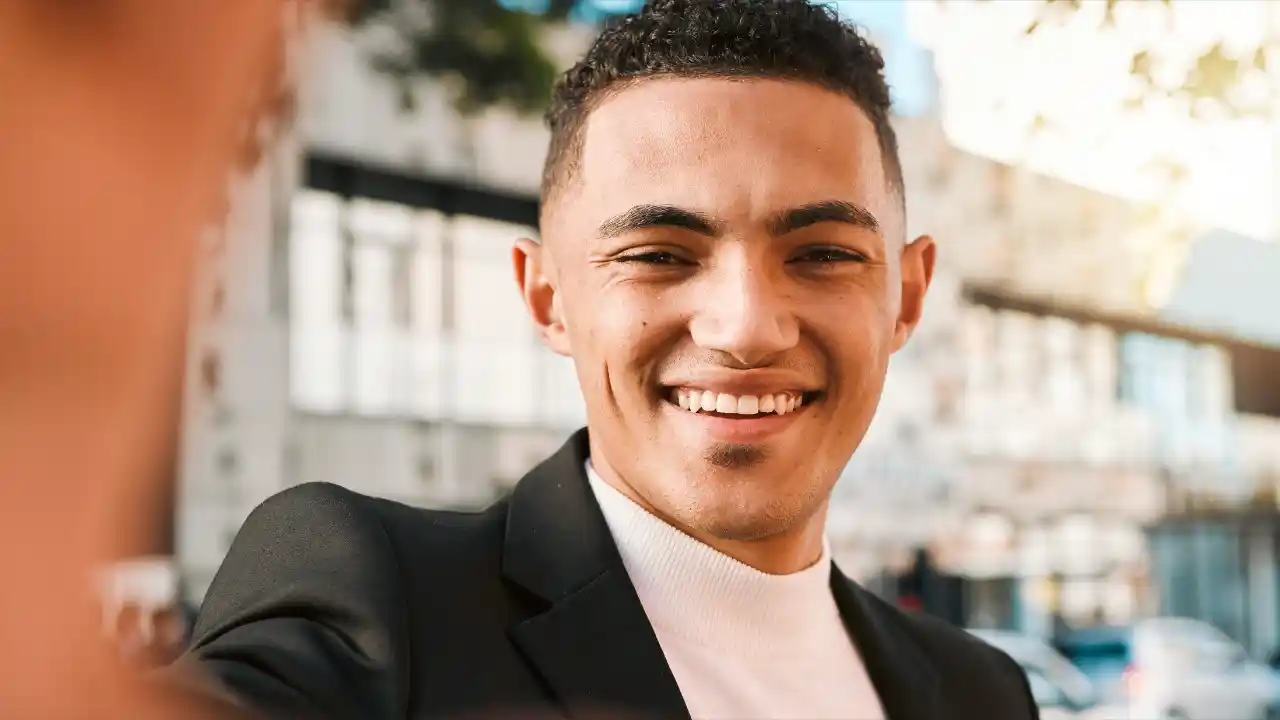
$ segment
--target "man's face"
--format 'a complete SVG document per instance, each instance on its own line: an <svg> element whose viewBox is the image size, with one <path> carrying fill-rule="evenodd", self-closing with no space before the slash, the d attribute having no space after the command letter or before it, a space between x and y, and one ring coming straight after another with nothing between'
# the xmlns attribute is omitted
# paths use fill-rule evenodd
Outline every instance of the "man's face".
<svg viewBox="0 0 1280 720"><path fill-rule="evenodd" d="M928 237L906 246L900 200L888 187L874 126L851 100L813 85L771 80L649 79L611 96L589 115L577 174L544 210L543 245L523 241L516 250L517 273L533 316L550 348L573 358L587 407L593 464L616 486L659 515L697 536L752 541L795 531L821 515L832 487L868 428L880 396L890 355L904 344L918 317L934 259Z"/></svg>

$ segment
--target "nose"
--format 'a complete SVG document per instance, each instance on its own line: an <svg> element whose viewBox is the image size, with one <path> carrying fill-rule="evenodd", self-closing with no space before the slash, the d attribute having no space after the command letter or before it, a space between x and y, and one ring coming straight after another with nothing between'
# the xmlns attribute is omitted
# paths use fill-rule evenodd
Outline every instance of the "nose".
<svg viewBox="0 0 1280 720"><path fill-rule="evenodd" d="M799 338L799 325L781 284L786 281L754 266L744 257L722 264L708 273L698 298L699 307L692 317L690 330L694 343L702 348L726 353L746 367L757 367L768 364L773 358L796 345Z"/></svg>

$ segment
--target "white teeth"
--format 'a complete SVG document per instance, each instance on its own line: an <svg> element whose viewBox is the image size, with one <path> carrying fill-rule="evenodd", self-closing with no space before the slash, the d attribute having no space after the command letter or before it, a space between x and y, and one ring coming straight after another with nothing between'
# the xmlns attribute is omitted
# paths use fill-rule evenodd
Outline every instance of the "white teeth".
<svg viewBox="0 0 1280 720"><path fill-rule="evenodd" d="M775 413L780 415L792 412L802 405L802 395L783 393L760 395L734 395L702 390L679 389L675 391L673 400L683 409L693 412L715 412L723 414L752 415Z"/></svg>
<svg viewBox="0 0 1280 720"><path fill-rule="evenodd" d="M709 391L704 391L701 396L700 403L700 408L705 411L714 411L716 407L716 401L717 395Z"/></svg>

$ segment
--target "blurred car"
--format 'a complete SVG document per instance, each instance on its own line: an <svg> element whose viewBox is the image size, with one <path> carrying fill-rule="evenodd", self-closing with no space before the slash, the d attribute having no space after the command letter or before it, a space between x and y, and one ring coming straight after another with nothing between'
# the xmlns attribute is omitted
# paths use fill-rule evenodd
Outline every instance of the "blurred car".
<svg viewBox="0 0 1280 720"><path fill-rule="evenodd" d="M1007 631L969 630L970 633L1003 651L1022 667L1027 676L1031 691L1039 709L1042 720L1113 720L1124 717L1124 708L1102 703L1091 681L1081 671L1044 641L1028 635Z"/></svg>
<svg viewBox="0 0 1280 720"><path fill-rule="evenodd" d="M1208 623L1187 618L1155 618L1140 621L1131 626L1096 628L1071 632L1059 641L1058 649L1090 679L1105 701L1126 705L1129 718L1183 718L1187 720L1262 720L1275 717L1277 690L1276 674L1265 665L1250 658L1242 646Z"/></svg>

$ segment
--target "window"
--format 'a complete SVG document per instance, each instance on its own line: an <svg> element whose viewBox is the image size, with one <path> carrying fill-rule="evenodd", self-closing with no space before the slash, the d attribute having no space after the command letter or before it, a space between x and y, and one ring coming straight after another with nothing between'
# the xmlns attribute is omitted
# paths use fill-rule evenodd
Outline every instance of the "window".
<svg viewBox="0 0 1280 720"><path fill-rule="evenodd" d="M458 418L474 422L527 423L534 421L538 347L520 296L514 284L510 252L512 242L529 230L515 226L472 218L457 218L453 228L454 258L455 380L452 406Z"/></svg>
<svg viewBox="0 0 1280 720"><path fill-rule="evenodd" d="M1078 326L1071 321L1059 318L1047 318L1042 321L1044 349L1044 378L1048 403L1053 407L1074 409L1079 408L1084 392L1084 377L1081 359L1081 336Z"/></svg>
<svg viewBox="0 0 1280 720"><path fill-rule="evenodd" d="M444 240L449 222L444 215L434 212L423 212L416 215L414 232L417 242L408 260L408 342L401 349L408 364L409 386L403 390L406 401L415 416L423 418L440 418L445 412L442 391L449 383L445 361L447 354L446 315L450 276L446 271Z"/></svg>
<svg viewBox="0 0 1280 720"><path fill-rule="evenodd" d="M295 197L290 252L291 396L296 407L309 412L456 420L478 424L574 426L582 420L582 404L570 363L542 348L533 331L512 274L510 250L513 240L533 233L529 228L470 217L446 217L440 213L363 200L346 201L326 193L306 190Z"/></svg>
<svg viewBox="0 0 1280 720"><path fill-rule="evenodd" d="M1118 368L1117 363L1118 353L1115 333L1104 325L1087 325L1082 331L1081 350L1085 387L1092 406L1099 407L1109 405L1115 401Z"/></svg>
<svg viewBox="0 0 1280 720"><path fill-rule="evenodd" d="M997 314L996 327L996 363L1000 393L1012 406L1029 407L1038 393L1041 359L1041 343L1037 343L1038 335L1037 318L1023 313L1002 311Z"/></svg>
<svg viewBox="0 0 1280 720"><path fill-rule="evenodd" d="M225 307L226 297L225 287L220 277L215 283L209 294L209 300L208 313L210 318L218 318L222 316Z"/></svg>
<svg viewBox="0 0 1280 720"><path fill-rule="evenodd" d="M1247 625L1244 603L1248 595L1244 563L1245 558L1239 535L1233 528L1204 526L1196 534L1196 560L1199 579L1197 591L1201 613L1197 616L1237 638L1246 637Z"/></svg>
<svg viewBox="0 0 1280 720"><path fill-rule="evenodd" d="M1120 400L1143 411L1156 421L1156 451L1165 464L1180 466L1188 463L1219 464L1229 461L1228 401L1230 380L1226 358L1218 347L1196 345L1179 339L1132 332L1120 341L1120 369L1118 391Z"/></svg>
<svg viewBox="0 0 1280 720"><path fill-rule="evenodd" d="M429 486L435 484L437 471L435 459L432 455L424 454L418 457L415 469L418 480Z"/></svg>
<svg viewBox="0 0 1280 720"><path fill-rule="evenodd" d="M215 462L218 474L224 479L231 483L238 475L240 468L240 460L238 455L234 449L229 447L224 447L219 450L216 456Z"/></svg>
<svg viewBox="0 0 1280 720"><path fill-rule="evenodd" d="M222 365L219 353L213 349L206 349L200 357L199 374L201 390L205 395L216 400L222 385Z"/></svg>
<svg viewBox="0 0 1280 720"><path fill-rule="evenodd" d="M1167 416L1186 417L1189 413L1189 391L1191 346L1183 341L1141 333L1131 333L1123 337L1120 344L1121 372L1119 391L1121 400L1157 414Z"/></svg>
<svg viewBox="0 0 1280 720"><path fill-rule="evenodd" d="M344 359L347 335L342 316L342 299L344 294L342 220L342 207L336 197L323 194L306 192L299 195L293 202L290 251L290 391L294 404L305 410L325 412L342 410L346 402Z"/></svg>
<svg viewBox="0 0 1280 720"><path fill-rule="evenodd" d="M1200 345L1190 349L1189 368L1189 392L1188 405L1192 415L1199 418L1220 419L1232 412L1230 355L1222 348L1210 345Z"/></svg>
<svg viewBox="0 0 1280 720"><path fill-rule="evenodd" d="M460 340L511 342L529 346L534 338L519 293L514 283L511 256L511 245L520 236L530 234L530 229L504 223L468 217L457 217L450 231L455 261L454 296L455 329Z"/></svg>

